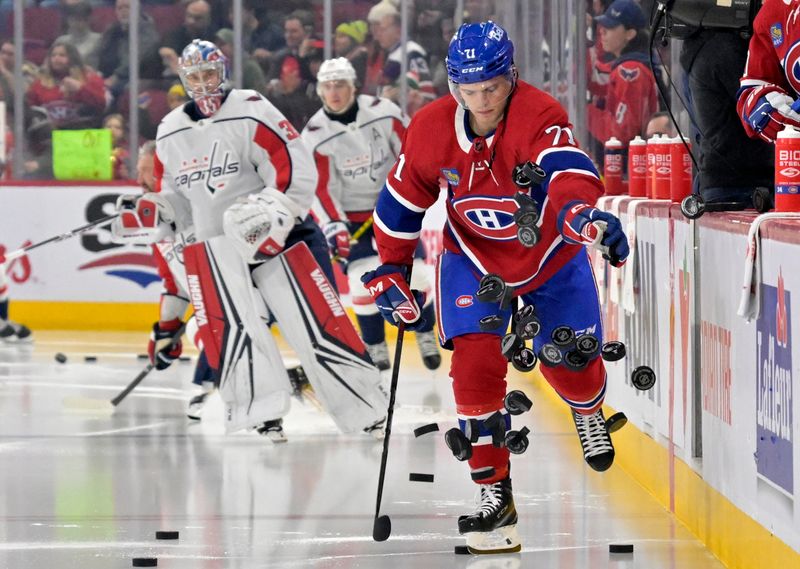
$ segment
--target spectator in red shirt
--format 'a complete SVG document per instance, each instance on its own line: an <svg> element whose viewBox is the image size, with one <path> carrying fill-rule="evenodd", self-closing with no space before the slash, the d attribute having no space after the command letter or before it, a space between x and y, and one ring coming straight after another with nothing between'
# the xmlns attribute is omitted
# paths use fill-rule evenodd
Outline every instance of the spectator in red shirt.
<svg viewBox="0 0 800 569"><path fill-rule="evenodd" d="M55 42L49 51L47 57L38 77L29 88L26 97L26 102L29 107L36 106L46 109L53 128L62 129L93 128L100 125L102 114L106 106L106 94L102 78L90 68L84 65L78 49L69 43Z"/></svg>
<svg viewBox="0 0 800 569"><path fill-rule="evenodd" d="M658 110L658 102L656 80L649 67L648 47L649 39L645 26L647 22L640 6L632 0L615 0L608 8L604 14L596 19L600 33L600 40L604 51L614 56L605 97L594 97L589 107L589 131L598 142L602 143L613 136L625 144L637 135L643 135L650 116Z"/></svg>

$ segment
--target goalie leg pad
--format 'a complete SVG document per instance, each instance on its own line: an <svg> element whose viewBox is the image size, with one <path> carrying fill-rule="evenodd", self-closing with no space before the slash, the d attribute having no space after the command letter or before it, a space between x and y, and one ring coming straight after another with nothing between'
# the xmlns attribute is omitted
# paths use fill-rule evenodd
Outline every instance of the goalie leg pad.
<svg viewBox="0 0 800 569"><path fill-rule="evenodd" d="M290 403L290 384L276 343L260 316L263 312L258 305L263 303L252 288L248 267L226 237L220 236L200 244L192 245L184 251L189 291L195 311L195 317L209 365L216 370L220 383L219 390L225 406L225 424L227 432L252 427L288 414Z"/></svg>
<svg viewBox="0 0 800 569"><path fill-rule="evenodd" d="M366 348L330 283L304 243L298 243L253 271L253 278L258 290L272 312L285 339L297 353L310 382L324 407L344 433L359 432L386 416L387 400L381 389L381 375L370 361Z"/></svg>

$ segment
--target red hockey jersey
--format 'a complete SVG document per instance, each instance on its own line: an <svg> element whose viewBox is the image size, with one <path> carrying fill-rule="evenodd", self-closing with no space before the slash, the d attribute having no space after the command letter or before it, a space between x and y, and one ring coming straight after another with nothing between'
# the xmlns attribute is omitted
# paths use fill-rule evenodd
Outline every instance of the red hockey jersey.
<svg viewBox="0 0 800 569"><path fill-rule="evenodd" d="M763 95L770 90L776 90L795 98L800 94L800 0L765 0L754 21L754 33L750 41L748 56L738 95L737 108L740 118L745 115L748 99L753 92L757 90ZM742 120L746 131L752 137L758 135L746 121Z"/></svg>
<svg viewBox="0 0 800 569"><path fill-rule="evenodd" d="M603 187L593 163L578 146L563 108L549 95L520 80L509 101L505 117L493 134L487 137L470 136L468 113L451 97L442 98L421 109L408 127L398 161L390 171L376 206L374 222L377 245L382 263L410 264L418 240L424 212L436 202L442 185L447 187L447 221L444 230L444 248L468 257L478 274L496 273L522 293L537 287L574 256L581 246L565 243L557 228L557 219L567 203L575 200L593 205L603 191ZM528 160L534 161L546 171L546 179L530 192L542 212L539 224L541 239L533 248L526 248L517 240L517 227L512 217L518 206L513 198L518 189L511 178L514 167Z"/></svg>

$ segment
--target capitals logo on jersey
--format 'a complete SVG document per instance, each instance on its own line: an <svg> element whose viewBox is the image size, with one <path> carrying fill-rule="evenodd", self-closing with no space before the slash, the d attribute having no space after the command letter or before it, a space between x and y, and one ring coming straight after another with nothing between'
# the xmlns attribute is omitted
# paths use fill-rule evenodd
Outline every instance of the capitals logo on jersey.
<svg viewBox="0 0 800 569"><path fill-rule="evenodd" d="M517 227L514 221L514 212L518 209L518 205L513 198L509 197L470 196L465 198L457 199L452 202L452 206L459 218L473 231L479 235L488 239L505 241L517 239Z"/></svg>
<svg viewBox="0 0 800 569"><path fill-rule="evenodd" d="M213 195L218 190L223 190L227 183L224 179L232 176L238 173L240 169L240 163L234 160L234 155L229 151L225 151L224 155L220 157L219 140L214 140L210 153L200 158L194 158L190 161L186 160L182 161L179 173L175 178L175 182L178 187L186 186L187 191L191 189L193 184L198 183L204 184L206 189Z"/></svg>

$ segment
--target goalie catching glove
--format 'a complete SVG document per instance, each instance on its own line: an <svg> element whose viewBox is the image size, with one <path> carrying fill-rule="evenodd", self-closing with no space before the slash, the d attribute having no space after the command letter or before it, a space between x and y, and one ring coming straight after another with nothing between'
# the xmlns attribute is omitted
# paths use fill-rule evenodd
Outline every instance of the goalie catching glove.
<svg viewBox="0 0 800 569"><path fill-rule="evenodd" d="M141 196L133 195L122 195L117 199L116 208L119 216L112 221L111 228L112 240L117 243L150 244L162 241L174 235L175 210L168 200L158 193L148 192Z"/></svg>
<svg viewBox="0 0 800 569"><path fill-rule="evenodd" d="M240 198L223 213L223 231L247 262L263 261L280 253L283 249L288 236L301 214L300 207L279 191L269 188L259 193Z"/></svg>
<svg viewBox="0 0 800 569"><path fill-rule="evenodd" d="M155 322L148 345L148 353L150 361L158 371L168 368L182 353L182 343L180 337L173 343L173 339L175 335L181 327L182 323L179 319L163 322Z"/></svg>
<svg viewBox="0 0 800 569"><path fill-rule="evenodd" d="M405 328L412 331L422 328L427 322L422 316L420 307L425 303L425 294L416 290L411 290L402 267L395 265L384 264L377 268L362 275L361 280L367 290L372 297L384 319L395 326L401 321L405 324Z"/></svg>
<svg viewBox="0 0 800 569"><path fill-rule="evenodd" d="M599 210L584 203L573 201L566 205L558 217L558 228L565 240L570 243L588 245L598 249L613 266L618 267L623 265L629 254L629 247L626 236L618 218L612 214Z"/></svg>

